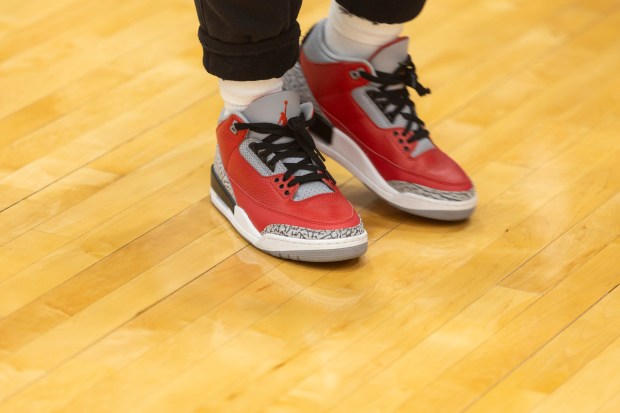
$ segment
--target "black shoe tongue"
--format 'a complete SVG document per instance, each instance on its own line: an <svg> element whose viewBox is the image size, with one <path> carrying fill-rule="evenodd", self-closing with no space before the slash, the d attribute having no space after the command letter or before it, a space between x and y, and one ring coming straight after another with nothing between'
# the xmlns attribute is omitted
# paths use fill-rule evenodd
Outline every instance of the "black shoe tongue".
<svg viewBox="0 0 620 413"><path fill-rule="evenodd" d="M399 66L399 64L407 60L408 53L409 39L408 37L401 37L394 41L383 46L377 50L369 60L375 70L388 73L393 73Z"/></svg>
<svg viewBox="0 0 620 413"><path fill-rule="evenodd" d="M299 116L300 112L300 99L297 93L288 91L284 91L267 95L254 101L243 113L250 123L268 123L284 125L289 118Z"/></svg>

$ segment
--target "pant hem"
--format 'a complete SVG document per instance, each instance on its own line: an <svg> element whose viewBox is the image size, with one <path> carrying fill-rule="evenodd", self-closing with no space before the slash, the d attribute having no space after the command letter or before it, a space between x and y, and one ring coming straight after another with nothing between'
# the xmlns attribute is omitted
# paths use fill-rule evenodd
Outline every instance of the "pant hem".
<svg viewBox="0 0 620 413"><path fill-rule="evenodd" d="M254 43L236 44L223 42L209 36L203 29L199 29L199 38L203 47L203 65L210 74L226 80L245 81L260 80L283 76L286 71L293 67L299 57L299 48L300 28L296 23L293 28L277 37Z"/></svg>
<svg viewBox="0 0 620 413"><path fill-rule="evenodd" d="M425 0L411 0L407 1L397 0L367 0L363 1L355 0L336 0L346 11L358 17L377 23L398 24L407 22L418 16L425 4Z"/></svg>

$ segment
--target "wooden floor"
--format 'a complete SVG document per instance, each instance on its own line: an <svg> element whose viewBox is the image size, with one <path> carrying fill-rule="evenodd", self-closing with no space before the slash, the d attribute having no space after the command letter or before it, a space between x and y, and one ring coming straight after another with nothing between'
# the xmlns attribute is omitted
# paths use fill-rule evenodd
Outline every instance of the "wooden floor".
<svg viewBox="0 0 620 413"><path fill-rule="evenodd" d="M370 238L369 252L358 261L325 265L308 265L274 259L249 246L210 204L208 179L215 146L214 127L221 104L214 79L204 74L196 32L197 21L191 0L0 0L0 413L35 412L323 412L504 412L620 412L620 191L620 3L616 0L431 0L420 18L406 27L421 79L434 93L416 102L440 146L455 157L474 178L480 197L480 206L469 222L443 225L409 216L385 204L331 160L327 164L364 219ZM300 19L304 30L326 13L328 0L306 0Z"/></svg>

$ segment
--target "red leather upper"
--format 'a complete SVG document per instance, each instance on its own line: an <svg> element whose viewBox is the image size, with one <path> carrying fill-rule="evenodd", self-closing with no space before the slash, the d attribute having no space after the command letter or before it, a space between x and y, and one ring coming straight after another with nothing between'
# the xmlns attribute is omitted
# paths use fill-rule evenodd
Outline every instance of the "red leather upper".
<svg viewBox="0 0 620 413"><path fill-rule="evenodd" d="M353 227L360 223L359 217L352 206L331 181L323 180L334 192L326 194L322 194L298 201L294 201L293 197L300 184L288 188L283 180L283 174L265 177L261 176L246 160L239 151L239 146L247 135L248 131L238 131L235 135L230 129L233 122L243 123L242 118L232 115L218 126L216 133L222 161L233 189L237 204L246 212L256 228L261 231L270 224L285 224L314 229L336 229Z"/></svg>
<svg viewBox="0 0 620 413"><path fill-rule="evenodd" d="M395 128L381 129L373 122L355 100L352 95L353 90L368 84L369 80L359 77L352 77L350 73L361 69L372 74L369 67L361 62L318 63L310 61L302 51L300 61L310 89L321 109L332 124L352 138L362 149L385 180L396 180L415 183L432 188L449 191L466 191L472 189L471 180L455 161L438 148L433 148L415 157L409 156L418 142L409 144L405 141L412 135L402 136L403 128Z"/></svg>

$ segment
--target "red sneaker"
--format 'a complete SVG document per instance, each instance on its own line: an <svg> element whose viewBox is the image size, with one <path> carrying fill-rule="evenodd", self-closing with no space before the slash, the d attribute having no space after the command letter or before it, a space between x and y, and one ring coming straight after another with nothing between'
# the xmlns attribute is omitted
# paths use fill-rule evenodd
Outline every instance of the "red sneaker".
<svg viewBox="0 0 620 413"><path fill-rule="evenodd" d="M379 196L397 208L421 216L443 220L460 220L468 218L475 208L478 199L472 182L460 166L433 143L423 122L417 115L407 87L413 87L421 97L431 91L418 82L414 66L408 54L408 38L400 38L378 49L369 60L343 58L330 51L324 42L324 21L316 25L304 39L299 63L285 75L285 89L298 91L303 101L313 102L317 115L317 122L311 130L320 150L341 164Z"/></svg>
<svg viewBox="0 0 620 413"><path fill-rule="evenodd" d="M313 115L312 105L308 103L300 106L298 94L292 92L281 92L258 99L242 113L234 113L221 120L217 128L217 148L211 176L211 201L243 237L256 247L275 256L296 260L322 262L345 260L361 256L367 249L367 235L359 216L337 188L335 182L326 169L323 160L307 130L307 122Z"/></svg>

